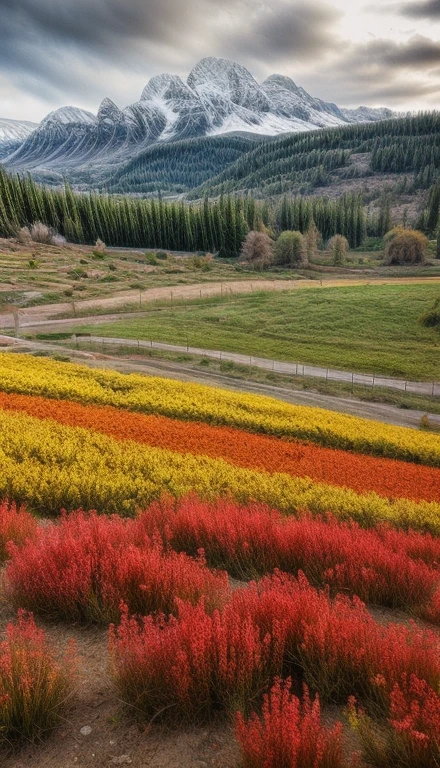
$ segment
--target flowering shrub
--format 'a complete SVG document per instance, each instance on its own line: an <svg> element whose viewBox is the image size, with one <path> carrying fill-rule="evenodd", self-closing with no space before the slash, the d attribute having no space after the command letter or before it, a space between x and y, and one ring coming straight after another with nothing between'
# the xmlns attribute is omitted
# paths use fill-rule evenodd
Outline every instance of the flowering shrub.
<svg viewBox="0 0 440 768"><path fill-rule="evenodd" d="M351 600L340 594L332 601L326 592L316 591L302 576L297 580L282 573L261 580L258 585L232 597L242 614L250 611L263 632L278 636L283 633L284 657L287 663L286 670L289 674L299 668L302 677L310 688L318 691L322 700L343 704L351 694L358 695L379 713L388 708L390 688L384 681L397 681L404 673L416 675L434 687L438 684L440 673L440 639L436 633L400 624L381 625L374 621L363 603L356 596Z"/></svg>
<svg viewBox="0 0 440 768"><path fill-rule="evenodd" d="M401 766L405 768L437 768L440 764L440 697L426 682L415 675L403 674L400 679L392 688L390 696L388 727L379 731L365 713L357 708L355 700L350 700L348 713L351 724L358 731L366 760L378 768L387 768L392 765Z"/></svg>
<svg viewBox="0 0 440 768"><path fill-rule="evenodd" d="M100 517L95 513L88 515L80 511L63 518L59 525L52 525L40 531L37 540L28 542L23 548L11 547L11 558L6 571L7 590L14 603L42 615L67 619L106 622L118 619L120 602L124 601L131 611L145 614L159 611L172 614L176 596L194 603L204 596L208 610L222 604L229 596L227 574L219 572L213 574L201 560L195 561L184 554L164 553L160 545L144 537L134 543L134 530L131 521L116 517L110 518Z"/></svg>
<svg viewBox="0 0 440 768"><path fill-rule="evenodd" d="M379 713L388 710L391 690L388 684L400 679L403 673L414 674L432 686L437 684L440 673L439 638L434 634L401 625L379 626L371 617L360 600L339 596L335 600L311 587L303 575L298 580L279 573L245 589L237 590L223 610L209 615L201 604L195 607L179 604L178 616L167 621L150 617L139 620L129 617L126 610L119 628L111 630L111 646L114 674L124 700L145 712L149 717L163 713L190 720L209 717L217 710L250 707L269 688L274 677L287 674L305 683L327 701L344 704L350 694L358 695Z"/></svg>
<svg viewBox="0 0 440 768"><path fill-rule="evenodd" d="M37 520L22 507L18 507L13 503L9 504L6 500L0 503L0 564L4 562L7 557L7 546L8 542L12 542L20 547L27 539L36 537L37 527Z"/></svg>
<svg viewBox="0 0 440 768"><path fill-rule="evenodd" d="M20 737L28 740L39 739L59 722L63 709L72 690L75 670L75 664L71 648L61 664L55 661L54 655L47 645L43 631L37 628L31 615L19 610L17 622L8 623L4 640L0 644L0 743Z"/></svg>
<svg viewBox="0 0 440 768"><path fill-rule="evenodd" d="M291 693L291 682L276 679L270 693L265 695L261 715L253 713L246 722L241 713L237 714L236 735L240 744L244 768L341 768L345 765L342 748L342 726L340 722L331 729L322 725L319 700L317 696L312 702L305 686L302 701Z"/></svg>
<svg viewBox="0 0 440 768"><path fill-rule="evenodd" d="M432 621L440 622L440 607L431 602L439 578L438 570L410 557L412 542L415 553L421 560L424 555L432 564L433 552L440 558L440 539L409 532L389 533L387 529L364 530L354 523L341 523L331 517L316 519L304 514L300 519L286 518L279 513L262 505L241 506L232 500L218 500L212 503L202 501L193 494L178 501L169 498L153 504L137 521L140 530L152 535L158 531L164 542L168 542L173 549L195 555L202 549L210 566L225 568L233 575L246 578L263 575L277 568L288 573L296 573L301 569L310 581L317 585L328 584L333 594L340 592L355 594L366 602L421 612Z"/></svg>
<svg viewBox="0 0 440 768"><path fill-rule="evenodd" d="M119 627L110 629L110 649L114 676L123 700L149 717L165 717L181 721L205 721L219 711L246 708L256 702L270 679L281 671L281 649L276 647L271 636L263 637L251 616L243 617L230 605L209 615L201 604L195 607L180 603L177 618L172 617L167 621L162 617L130 618L125 608Z"/></svg>

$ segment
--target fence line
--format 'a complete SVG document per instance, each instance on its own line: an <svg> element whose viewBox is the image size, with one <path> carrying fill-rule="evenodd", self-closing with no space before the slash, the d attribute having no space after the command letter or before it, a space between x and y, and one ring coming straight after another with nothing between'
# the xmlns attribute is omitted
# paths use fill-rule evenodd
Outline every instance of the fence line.
<svg viewBox="0 0 440 768"><path fill-rule="evenodd" d="M190 354L226 362L232 362L238 364L261 369L290 376L320 378L330 381L336 381L351 384L352 388L356 385L389 388L409 393L435 397L440 397L440 382L417 382L393 378L375 374L366 374L297 363L279 361L236 353L189 346L188 339L186 345L180 345L168 344L151 340L137 340L94 336L90 334L76 334L71 337L78 347L81 340L101 344L103 348L107 345L131 347L139 350L144 349L155 349L165 351Z"/></svg>

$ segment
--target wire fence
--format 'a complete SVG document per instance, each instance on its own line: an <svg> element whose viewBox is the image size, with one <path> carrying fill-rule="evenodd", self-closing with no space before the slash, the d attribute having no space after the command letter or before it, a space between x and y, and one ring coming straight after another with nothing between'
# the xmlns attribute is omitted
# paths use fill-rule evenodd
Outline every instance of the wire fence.
<svg viewBox="0 0 440 768"><path fill-rule="evenodd" d="M275 373L296 377L321 379L348 384L352 386L362 386L374 388L387 388L401 391L407 393L433 397L440 397L440 382L417 382L373 374L366 374L297 363L279 361L231 352L213 350L190 346L188 338L186 345L169 344L150 340L136 340L96 336L84 333L73 335L72 338L78 349L81 342L91 343L101 345L104 353L106 346L133 348L137 350L158 350L175 353L184 353L204 358L233 363L237 365L266 370Z"/></svg>

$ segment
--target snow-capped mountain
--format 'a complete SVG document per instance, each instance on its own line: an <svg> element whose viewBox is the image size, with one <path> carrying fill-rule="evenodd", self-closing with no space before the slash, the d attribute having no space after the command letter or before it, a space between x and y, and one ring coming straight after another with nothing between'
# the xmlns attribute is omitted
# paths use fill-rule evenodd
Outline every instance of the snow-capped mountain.
<svg viewBox="0 0 440 768"><path fill-rule="evenodd" d="M38 124L30 122L6 119L0 119L0 158L6 156L19 147L28 136L37 128Z"/></svg>
<svg viewBox="0 0 440 768"><path fill-rule="evenodd" d="M101 104L96 116L84 110L69 106L51 112L40 125L20 136L21 144L3 160L7 167L18 169L63 171L72 168L94 169L125 161L139 151L159 142L236 132L256 133L270 136L350 123L382 120L392 116L391 110L362 107L355 110L345 109L313 97L287 77L275 74L260 85L245 67L228 60L209 57L199 62L190 73L186 82L177 76L165 74L153 77L145 87L139 101L122 110L107 97ZM0 135L4 121L0 121Z"/></svg>

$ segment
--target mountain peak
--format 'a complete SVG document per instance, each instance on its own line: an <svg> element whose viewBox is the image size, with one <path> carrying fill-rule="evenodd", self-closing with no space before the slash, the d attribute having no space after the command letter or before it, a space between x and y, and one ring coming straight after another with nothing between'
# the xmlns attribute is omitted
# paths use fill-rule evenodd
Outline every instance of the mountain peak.
<svg viewBox="0 0 440 768"><path fill-rule="evenodd" d="M279 74L274 74L266 79L262 84L262 88L276 86L295 93L299 93L299 89L295 82L290 77Z"/></svg>
<svg viewBox="0 0 440 768"><path fill-rule="evenodd" d="M96 122L96 117L91 112L72 106L65 106L53 111L46 116L42 122L41 126L53 123L60 123L65 125L70 124L92 124Z"/></svg>
<svg viewBox="0 0 440 768"><path fill-rule="evenodd" d="M144 89L141 97L141 101L148 101L156 99L167 99L165 100L180 98L189 99L193 99L197 96L184 81L179 76L166 73L152 77Z"/></svg>
<svg viewBox="0 0 440 768"><path fill-rule="evenodd" d="M257 81L245 67L235 62L222 58L208 57L201 60L193 69L189 75L187 81L189 86L200 94L208 91L219 94L233 103L244 108L261 111L269 111L270 103Z"/></svg>
<svg viewBox="0 0 440 768"><path fill-rule="evenodd" d="M98 112L97 117L98 121L112 124L124 121L124 117L123 113L119 108L110 98L106 97L101 103Z"/></svg>

